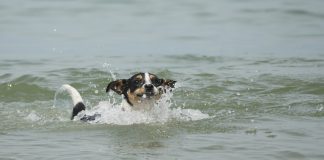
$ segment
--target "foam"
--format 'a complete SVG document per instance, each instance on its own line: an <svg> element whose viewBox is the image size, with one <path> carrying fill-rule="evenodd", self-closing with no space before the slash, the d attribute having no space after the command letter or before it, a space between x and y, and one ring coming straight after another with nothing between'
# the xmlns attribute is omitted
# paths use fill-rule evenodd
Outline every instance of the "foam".
<svg viewBox="0 0 324 160"><path fill-rule="evenodd" d="M41 117L38 115L37 115L35 111L33 111L29 113L25 118L27 120L34 122L41 120Z"/></svg>
<svg viewBox="0 0 324 160"><path fill-rule="evenodd" d="M195 121L210 118L209 114L205 114L198 110L191 109L173 108L171 106L172 104L170 99L172 94L168 93L163 95L159 102L152 107L148 110L133 110L124 100L121 104L112 103L109 101L102 101L96 106L92 109L81 112L74 120L79 120L85 115L90 115L99 114L102 116L96 117L94 121L89 121L89 123L109 124L122 125L142 124L159 123L165 123L172 120L181 121Z"/></svg>

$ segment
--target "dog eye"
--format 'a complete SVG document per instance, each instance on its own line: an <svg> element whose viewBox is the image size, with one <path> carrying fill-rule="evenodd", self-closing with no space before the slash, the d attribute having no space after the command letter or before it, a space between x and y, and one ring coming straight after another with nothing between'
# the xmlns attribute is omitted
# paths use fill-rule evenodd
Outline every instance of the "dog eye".
<svg viewBox="0 0 324 160"><path fill-rule="evenodd" d="M137 79L133 82L137 85L139 85L143 82L141 80Z"/></svg>
<svg viewBox="0 0 324 160"><path fill-rule="evenodd" d="M156 78L154 79L152 79L152 83L156 86L162 85L161 84L161 80Z"/></svg>

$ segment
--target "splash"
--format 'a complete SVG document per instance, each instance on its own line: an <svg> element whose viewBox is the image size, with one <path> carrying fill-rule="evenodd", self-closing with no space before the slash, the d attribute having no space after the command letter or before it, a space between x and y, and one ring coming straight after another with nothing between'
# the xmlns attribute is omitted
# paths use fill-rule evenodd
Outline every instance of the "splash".
<svg viewBox="0 0 324 160"><path fill-rule="evenodd" d="M128 125L137 124L163 123L174 120L179 121L193 121L205 119L211 117L207 114L205 114L198 110L190 109L172 108L171 96L172 96L171 92L168 92L162 96L160 100L149 109L143 110L134 110L124 101L119 104L108 101L102 101L96 106L92 108L94 109L84 111L79 114L74 120L78 121L79 120L86 115L94 115L96 114L101 116L96 117L94 121L89 121L89 123L104 124Z"/></svg>
<svg viewBox="0 0 324 160"><path fill-rule="evenodd" d="M118 79L116 78L116 74L114 73L112 69L111 64L107 63L104 63L102 67L108 71L113 79L114 80Z"/></svg>
<svg viewBox="0 0 324 160"><path fill-rule="evenodd" d="M89 123L104 124L127 125L138 124L161 123L165 123L172 120L181 121L195 121L204 119L211 118L208 114L203 114L200 110L188 109L177 108L173 108L171 98L174 93L169 90L167 90L165 94L163 94L158 102L152 106L146 107L142 107L147 109L135 110L128 105L126 101L121 102L117 100L113 97L111 92L108 94L112 97L107 101L101 101L95 106L89 108L85 111L80 112L74 119L75 121L79 121L85 116L99 115L101 116L96 116L94 120L88 121ZM63 108L61 107L56 107L59 100L59 95L65 92L64 87L57 90L54 97L54 103L53 108ZM106 63L102 67L107 69L114 80L116 80L116 75L112 72L110 64ZM72 107L63 107L68 110L69 114L72 110ZM181 86L180 82L175 85L175 89ZM71 106L64 102L63 106Z"/></svg>
<svg viewBox="0 0 324 160"><path fill-rule="evenodd" d="M37 114L35 111L31 111L25 118L27 120L29 120L35 122L41 120L41 117L38 115Z"/></svg>

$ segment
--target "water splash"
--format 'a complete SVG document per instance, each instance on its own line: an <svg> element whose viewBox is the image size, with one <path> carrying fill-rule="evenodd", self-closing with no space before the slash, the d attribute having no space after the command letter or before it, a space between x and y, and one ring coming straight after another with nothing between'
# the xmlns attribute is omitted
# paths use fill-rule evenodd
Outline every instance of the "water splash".
<svg viewBox="0 0 324 160"><path fill-rule="evenodd" d="M105 63L101 66L108 71L113 79L114 80L118 79L116 78L116 74L114 73L112 69L111 64L107 63Z"/></svg>
<svg viewBox="0 0 324 160"><path fill-rule="evenodd" d="M41 120L41 118L35 111L31 111L25 118L27 120L35 122Z"/></svg>
<svg viewBox="0 0 324 160"><path fill-rule="evenodd" d="M101 116L96 117L94 121L89 121L89 123L106 124L127 125L138 124L161 123L165 123L172 120L181 121L193 121L205 119L211 117L207 114L205 114L198 110L190 109L172 108L171 96L172 96L171 92L167 92L166 94L162 95L161 99L149 109L145 110L134 110L128 105L126 101L123 101L119 104L109 101L102 101L96 106L92 108L94 109L84 111L79 114L74 120L78 121L79 120L86 115L93 115L97 114Z"/></svg>
<svg viewBox="0 0 324 160"><path fill-rule="evenodd" d="M173 94L171 91L166 91L166 93L162 95L160 99L157 103L152 106L142 108L148 108L150 109L135 110L127 104L124 100L121 102L114 97L110 91L109 95L110 97L108 101L100 101L97 106L92 106L86 103L87 109L86 111L80 112L78 116L74 117L74 121L80 121L84 116L101 115L97 117L92 121L88 121L90 123L125 125L137 124L160 123L165 123L172 120L181 121L194 121L208 118L212 118L208 114L204 114L199 110L178 108L174 108L172 104L171 98ZM72 107L71 103L66 103L67 98L66 94L62 96L65 92L64 88L60 88L55 92L54 100L53 109L59 109L69 113L69 115L72 111ZM116 80L116 76L113 72L110 64L106 63L102 65L104 69L105 67L109 72L114 80ZM182 84L176 82L175 88L179 88ZM60 107L63 105L65 107Z"/></svg>
<svg viewBox="0 0 324 160"><path fill-rule="evenodd" d="M72 105L72 103L70 103L66 104L66 102L62 100L60 96L65 93L65 91L64 87L60 87L55 93L54 97L53 104L52 108L61 108L61 106L65 106L65 107L66 109L67 107L66 106L70 105ZM64 103L64 105L61 104ZM68 109L69 108L71 107L68 107Z"/></svg>

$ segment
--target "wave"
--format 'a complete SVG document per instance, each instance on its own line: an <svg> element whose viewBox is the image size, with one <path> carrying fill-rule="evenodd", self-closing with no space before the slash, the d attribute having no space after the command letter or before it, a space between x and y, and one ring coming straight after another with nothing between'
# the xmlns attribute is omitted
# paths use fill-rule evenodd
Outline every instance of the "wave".
<svg viewBox="0 0 324 160"><path fill-rule="evenodd" d="M2 83L1 85L0 83L0 87L1 93L0 91L0 96L3 102L26 102L41 101L45 101L50 100L53 95L53 91L51 89L34 84L24 83L17 83L19 84L11 83Z"/></svg>

